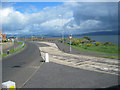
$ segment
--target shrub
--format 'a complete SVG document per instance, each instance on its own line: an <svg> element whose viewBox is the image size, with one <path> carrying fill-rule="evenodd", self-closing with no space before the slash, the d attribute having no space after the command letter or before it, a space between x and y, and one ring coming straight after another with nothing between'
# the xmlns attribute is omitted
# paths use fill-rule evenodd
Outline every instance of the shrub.
<svg viewBox="0 0 120 90"><path fill-rule="evenodd" d="M95 44L96 46L101 45L103 44L99 42L96 42Z"/></svg>
<svg viewBox="0 0 120 90"><path fill-rule="evenodd" d="M83 44L79 44L79 47L83 46L81 45Z"/></svg>
<svg viewBox="0 0 120 90"><path fill-rule="evenodd" d="M79 45L80 44L79 40L76 40L75 43L75 45Z"/></svg>
<svg viewBox="0 0 120 90"><path fill-rule="evenodd" d="M79 45L80 43L80 41L78 40L74 40L70 43L73 45Z"/></svg>
<svg viewBox="0 0 120 90"><path fill-rule="evenodd" d="M82 44L86 42L82 41L80 41L81 44L82 42Z"/></svg>
<svg viewBox="0 0 120 90"><path fill-rule="evenodd" d="M70 43L73 45L75 45L75 40L74 40Z"/></svg>
<svg viewBox="0 0 120 90"><path fill-rule="evenodd" d="M90 43L88 43L87 46L88 47L92 46L92 44Z"/></svg>
<svg viewBox="0 0 120 90"><path fill-rule="evenodd" d="M108 45L115 46L115 44L109 42L105 42L104 45Z"/></svg>
<svg viewBox="0 0 120 90"><path fill-rule="evenodd" d="M62 43L62 39L58 39L58 41Z"/></svg>
<svg viewBox="0 0 120 90"><path fill-rule="evenodd" d="M105 42L104 45L110 45L110 42Z"/></svg>
<svg viewBox="0 0 120 90"><path fill-rule="evenodd" d="M91 38L86 36L84 37L82 37L88 40L91 40Z"/></svg>
<svg viewBox="0 0 120 90"><path fill-rule="evenodd" d="M63 39L58 39L60 41Z"/></svg>

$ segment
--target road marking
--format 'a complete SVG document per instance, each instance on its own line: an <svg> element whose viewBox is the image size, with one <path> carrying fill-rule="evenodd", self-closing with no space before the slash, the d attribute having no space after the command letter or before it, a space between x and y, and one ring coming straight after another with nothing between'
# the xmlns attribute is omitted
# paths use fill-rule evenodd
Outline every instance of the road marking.
<svg viewBox="0 0 120 90"><path fill-rule="evenodd" d="M20 88L22 88L24 85L25 87L25 85L35 74L39 69L40 67L43 63L44 62L41 62L37 69L36 69L34 73L33 71L33 74L22 84Z"/></svg>

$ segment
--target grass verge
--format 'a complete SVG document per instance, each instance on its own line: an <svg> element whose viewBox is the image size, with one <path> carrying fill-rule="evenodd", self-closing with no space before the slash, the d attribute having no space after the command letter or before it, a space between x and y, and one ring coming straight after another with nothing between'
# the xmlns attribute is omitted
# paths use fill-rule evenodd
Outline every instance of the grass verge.
<svg viewBox="0 0 120 90"><path fill-rule="evenodd" d="M6 56L8 56L21 50L27 45L25 44L24 44L25 45L20 48L16 50L12 49L8 52L10 52L10 54L3 53L3 55L0 55L0 58L2 58ZM22 42L16 42L20 44L19 46L23 44L24 43Z"/></svg>
<svg viewBox="0 0 120 90"><path fill-rule="evenodd" d="M107 58L116 59L120 59L120 57L118 56L114 56L102 55L96 55L96 57L100 57Z"/></svg>
<svg viewBox="0 0 120 90"><path fill-rule="evenodd" d="M110 54L116 55L120 54L118 47L119 49L120 47L116 46L104 46L106 45L95 46L87 47L86 45L78 46L72 45L72 47L82 51L93 52L99 53Z"/></svg>

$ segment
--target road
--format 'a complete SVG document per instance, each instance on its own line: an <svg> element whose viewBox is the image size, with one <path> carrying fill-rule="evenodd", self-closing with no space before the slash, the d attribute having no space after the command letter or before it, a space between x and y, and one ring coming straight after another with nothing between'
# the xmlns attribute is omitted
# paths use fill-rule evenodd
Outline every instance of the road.
<svg viewBox="0 0 120 90"><path fill-rule="evenodd" d="M23 83L25 83L28 78L39 68L41 62L39 62L43 59L40 56L40 52L38 47L36 47L38 46L34 44L29 42L26 42L26 46L28 46L23 50L18 53L11 56L9 56L5 58L3 58L2 62L3 72L3 76L2 74L3 78L2 77L3 81L4 82L10 80L11 80L17 83L17 87L20 88L18 87L22 87Z"/></svg>
<svg viewBox="0 0 120 90"><path fill-rule="evenodd" d="M46 52L49 53L49 58L50 62L48 63L43 63L41 66L32 78L25 84L23 88L106 88L116 86L118 85L118 80L119 76L115 74L117 74L117 72L111 72L107 69L101 71L101 69L106 67L107 68L111 69L115 70L115 65L111 66L113 67L108 67L112 64L117 63L115 60L115 62L110 59L103 59L91 57L89 55L89 57L81 55L78 56L73 54L69 54L62 52L58 49L54 43L44 42L38 42L40 50L41 50L42 57L44 57L44 54L42 53ZM94 68L91 67L94 62ZM106 61L106 63L104 62L97 62L100 61ZM98 64L100 65L98 68ZM85 67L87 68L82 68ZM99 68L98 70L96 69ZM88 58L90 59L87 59ZM89 66L86 66L87 65ZM117 65L116 66L117 68Z"/></svg>
<svg viewBox="0 0 120 90"><path fill-rule="evenodd" d="M47 63L48 64L40 62L44 59L41 58L39 47L42 48L46 48L45 50L50 47L50 43L48 46L47 44L35 43L26 42L27 47L23 50L18 53L11 56L9 56L3 59L3 66L2 64L3 70L3 82L10 80L11 80L17 83L17 88L21 88L22 87L27 88L25 87L34 88L38 88L57 87L55 88L62 87L68 88L85 87L107 87L117 85L118 81L118 76L116 75L108 74L97 72L86 70L78 68L73 68L71 65L70 67L65 65L57 64L53 62ZM55 53L58 54L60 53ZM47 86L44 85L46 84ZM52 49L54 49L53 47ZM68 84L67 82L68 80ZM52 83L49 83L50 82Z"/></svg>
<svg viewBox="0 0 120 90"><path fill-rule="evenodd" d="M39 69L33 77L27 82L23 88L106 88L110 87L115 86L118 84L118 77L115 75L107 74L91 71L86 70L82 69L75 68L64 65L59 64L51 62L47 63L43 63ZM112 89L115 90L119 90L117 89Z"/></svg>

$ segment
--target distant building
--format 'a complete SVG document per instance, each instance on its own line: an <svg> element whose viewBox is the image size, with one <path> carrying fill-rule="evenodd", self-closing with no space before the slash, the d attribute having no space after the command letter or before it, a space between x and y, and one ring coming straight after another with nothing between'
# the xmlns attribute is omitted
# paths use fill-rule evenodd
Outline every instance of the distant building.
<svg viewBox="0 0 120 90"><path fill-rule="evenodd" d="M2 34L2 40L5 41L6 39L6 34Z"/></svg>
<svg viewBox="0 0 120 90"><path fill-rule="evenodd" d="M0 33L0 42L2 38L2 41L5 41L6 39L6 34L3 34L1 30Z"/></svg>

